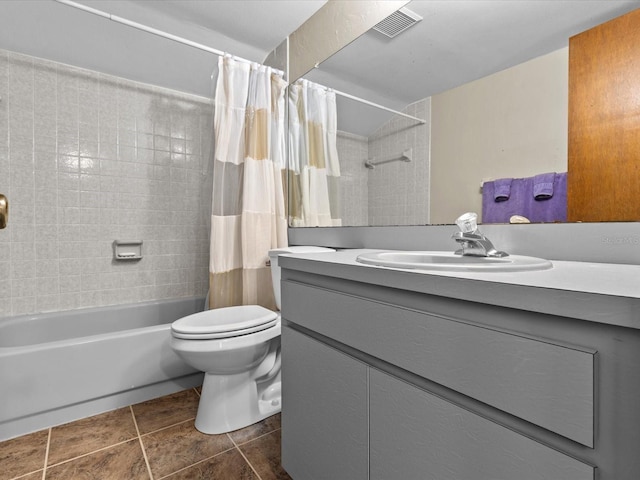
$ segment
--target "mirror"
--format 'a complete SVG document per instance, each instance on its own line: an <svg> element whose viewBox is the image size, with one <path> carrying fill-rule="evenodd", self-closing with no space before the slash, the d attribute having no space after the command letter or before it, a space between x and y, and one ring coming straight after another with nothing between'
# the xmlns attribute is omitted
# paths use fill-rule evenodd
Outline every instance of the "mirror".
<svg viewBox="0 0 640 480"><path fill-rule="evenodd" d="M371 29L309 73L305 79L426 120L425 124L337 95L337 150L340 161L339 195L340 201L339 226L356 226L450 224L463 211L482 211L482 183L506 177L521 178L548 172L567 172L568 38L638 7L634 1L597 1L578 4L574 2L413 1L406 7L423 19L391 39ZM402 161L402 154L410 149L411 161ZM372 169L365 167L366 161L377 165Z"/></svg>

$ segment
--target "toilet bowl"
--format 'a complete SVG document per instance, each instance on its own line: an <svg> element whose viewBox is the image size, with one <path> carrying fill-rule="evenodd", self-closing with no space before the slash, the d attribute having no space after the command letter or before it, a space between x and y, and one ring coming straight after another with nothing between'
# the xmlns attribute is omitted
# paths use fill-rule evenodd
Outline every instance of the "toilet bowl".
<svg viewBox="0 0 640 480"><path fill-rule="evenodd" d="M172 324L171 347L186 363L205 373L195 426L199 431L209 434L219 434L239 429L260 421L279 412L281 407L280 343L281 324L279 314L257 305L244 305L207 310L179 319ZM304 253L336 251L321 247L288 247L269 251L276 304L280 309L280 270L278 264L278 255L288 253Z"/></svg>
<svg viewBox="0 0 640 480"><path fill-rule="evenodd" d="M205 373L200 402L195 425L198 430L204 433L214 434L232 431L257 422L280 411L280 319L277 314L259 306L252 305L208 310L185 317L172 324L171 346L186 363Z"/></svg>

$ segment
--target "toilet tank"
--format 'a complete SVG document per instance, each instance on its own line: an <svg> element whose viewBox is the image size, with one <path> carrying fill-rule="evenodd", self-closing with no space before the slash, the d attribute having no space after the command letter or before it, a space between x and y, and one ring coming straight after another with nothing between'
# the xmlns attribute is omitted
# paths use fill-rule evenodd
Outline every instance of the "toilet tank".
<svg viewBox="0 0 640 480"><path fill-rule="evenodd" d="M303 253L334 252L336 251L335 249L315 246L292 246L269 250L270 265L275 299L278 310L281 310L281 289L280 284L281 274L278 262L278 257L280 254Z"/></svg>

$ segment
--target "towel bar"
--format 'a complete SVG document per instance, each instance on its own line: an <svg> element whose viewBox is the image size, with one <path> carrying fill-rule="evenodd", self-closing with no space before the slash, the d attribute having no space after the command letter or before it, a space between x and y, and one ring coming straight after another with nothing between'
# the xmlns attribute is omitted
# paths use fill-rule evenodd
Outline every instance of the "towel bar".
<svg viewBox="0 0 640 480"><path fill-rule="evenodd" d="M376 166L397 161L412 162L412 147L402 152L403 153L399 157L397 156L388 159L376 161L369 160L364 163L365 167L369 169L374 169Z"/></svg>

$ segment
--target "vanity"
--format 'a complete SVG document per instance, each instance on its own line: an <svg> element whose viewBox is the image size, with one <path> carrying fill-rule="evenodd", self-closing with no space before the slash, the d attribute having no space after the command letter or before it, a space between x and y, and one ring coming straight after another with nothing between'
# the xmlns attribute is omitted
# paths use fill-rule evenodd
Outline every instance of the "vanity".
<svg viewBox="0 0 640 480"><path fill-rule="evenodd" d="M355 257L372 251L344 250L333 253L309 254L281 257L282 279L283 408L282 413L282 464L294 480L319 479L550 480L632 480L640 476L640 266L554 261L551 269L519 272L433 271L388 268L358 263Z"/></svg>

